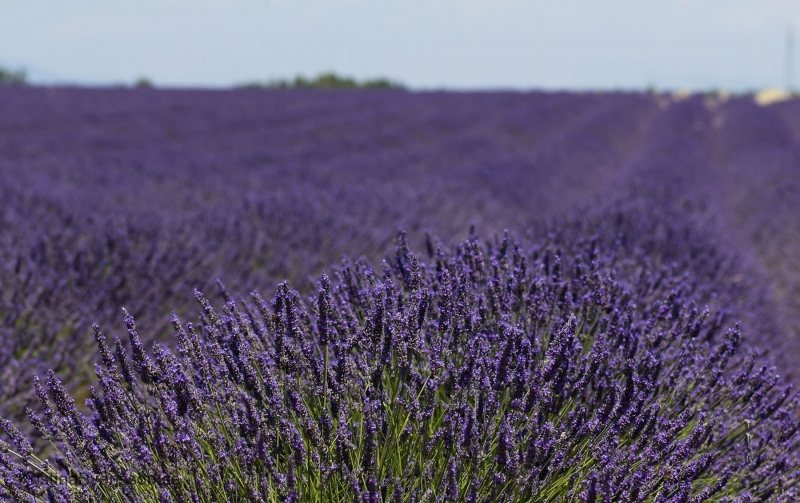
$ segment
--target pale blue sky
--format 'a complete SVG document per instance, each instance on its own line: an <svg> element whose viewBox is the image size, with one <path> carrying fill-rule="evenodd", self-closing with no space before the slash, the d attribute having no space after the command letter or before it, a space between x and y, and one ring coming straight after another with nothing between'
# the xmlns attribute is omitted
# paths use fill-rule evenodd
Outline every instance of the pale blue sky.
<svg viewBox="0 0 800 503"><path fill-rule="evenodd" d="M800 0L332 0L0 0L0 65L13 68L26 67L34 83L126 84L143 75L161 85L220 87L248 81L313 74L329 70L361 78L387 76L417 88L643 88L649 84L661 89L716 88L739 90L785 85L786 31L791 24L800 28ZM800 83L800 58L796 57L796 79Z"/></svg>

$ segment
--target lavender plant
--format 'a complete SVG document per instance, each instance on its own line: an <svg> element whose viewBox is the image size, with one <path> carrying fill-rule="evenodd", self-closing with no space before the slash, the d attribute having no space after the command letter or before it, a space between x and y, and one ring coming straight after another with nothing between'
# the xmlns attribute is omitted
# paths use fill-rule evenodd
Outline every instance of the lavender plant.
<svg viewBox="0 0 800 503"><path fill-rule="evenodd" d="M28 412L39 438L51 443L51 456L43 457L9 420L0 425L7 437L0 460L0 496L17 501L125 501L524 502L704 502L796 501L798 497L798 400L756 353L739 354L741 331L693 304L699 293L692 283L663 265L637 261L639 275L622 274L629 261L591 240L524 246L507 236L484 245L474 236L449 251L431 244L428 261L411 252L401 233L394 258L373 269L366 260L344 261L332 277L320 277L317 294L306 300L281 282L270 305L255 291L249 301L236 300L222 287L225 306L219 311L199 292L194 293L202 309L198 323L184 323L173 316L174 347L157 342L148 353L132 316L125 314L130 352L118 337L110 343L97 325L93 330L99 350L98 385L90 389L89 416L83 414L54 373L34 385L42 410Z"/></svg>

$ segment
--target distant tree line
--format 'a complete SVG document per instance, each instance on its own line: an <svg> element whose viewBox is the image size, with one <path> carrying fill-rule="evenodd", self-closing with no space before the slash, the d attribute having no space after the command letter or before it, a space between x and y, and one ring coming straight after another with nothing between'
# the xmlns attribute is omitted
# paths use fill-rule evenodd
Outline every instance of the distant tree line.
<svg viewBox="0 0 800 503"><path fill-rule="evenodd" d="M360 81L350 77L344 77L332 72L319 74L319 75L313 78L307 78L303 76L298 76L293 79L281 79L264 82L254 82L245 84L238 87L245 88L288 89L406 89L403 84L384 78L369 79Z"/></svg>
<svg viewBox="0 0 800 503"><path fill-rule="evenodd" d="M23 85L27 84L27 75L25 70L17 70L15 71L0 67L0 85Z"/></svg>
<svg viewBox="0 0 800 503"><path fill-rule="evenodd" d="M147 77L140 77L134 82L133 87L141 89L149 89L154 87L153 81Z"/></svg>

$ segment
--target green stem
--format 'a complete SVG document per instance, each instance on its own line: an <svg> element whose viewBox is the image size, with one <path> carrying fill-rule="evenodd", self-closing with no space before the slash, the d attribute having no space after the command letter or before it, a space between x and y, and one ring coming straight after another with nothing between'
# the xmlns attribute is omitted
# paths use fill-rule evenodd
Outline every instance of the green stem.
<svg viewBox="0 0 800 503"><path fill-rule="evenodd" d="M327 343L324 347L324 361L323 384L323 410L327 412L327 380L329 361L329 352Z"/></svg>

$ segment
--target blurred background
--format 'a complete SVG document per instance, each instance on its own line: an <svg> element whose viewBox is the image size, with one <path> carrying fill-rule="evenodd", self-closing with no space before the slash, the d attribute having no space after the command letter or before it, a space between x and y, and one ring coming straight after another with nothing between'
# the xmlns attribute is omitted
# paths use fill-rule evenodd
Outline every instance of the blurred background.
<svg viewBox="0 0 800 503"><path fill-rule="evenodd" d="M545 1L517 0L148 0L107 2L99 0L40 0L36 2L4 2L0 8L0 66L10 71L25 70L28 82L40 84L120 85L143 79L162 86L221 87L334 71L357 79L389 78L416 89L640 89L753 91L760 88L793 88L792 26L800 26L800 2L792 0L575 0Z"/></svg>

